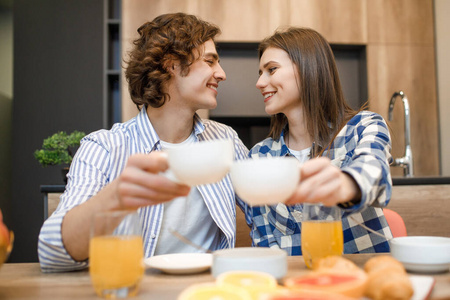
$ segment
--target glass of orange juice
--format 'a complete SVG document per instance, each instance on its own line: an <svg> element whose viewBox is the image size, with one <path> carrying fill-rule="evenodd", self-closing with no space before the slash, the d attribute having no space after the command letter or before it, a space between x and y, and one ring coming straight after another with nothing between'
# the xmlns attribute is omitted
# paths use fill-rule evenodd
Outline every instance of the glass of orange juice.
<svg viewBox="0 0 450 300"><path fill-rule="evenodd" d="M137 294L144 273L143 248L140 220L137 212L123 211L113 211L111 212L102 212L95 215L92 226L89 250L90 272L91 281L98 296L105 298L124 298L133 296Z"/></svg>
<svg viewBox="0 0 450 300"><path fill-rule="evenodd" d="M305 263L308 268L313 268L314 262L319 259L331 255L342 255L343 251L343 233L341 217L341 210L336 206L328 207L321 204L314 204L304 203L303 206L302 220L301 237L301 245L302 253Z"/></svg>

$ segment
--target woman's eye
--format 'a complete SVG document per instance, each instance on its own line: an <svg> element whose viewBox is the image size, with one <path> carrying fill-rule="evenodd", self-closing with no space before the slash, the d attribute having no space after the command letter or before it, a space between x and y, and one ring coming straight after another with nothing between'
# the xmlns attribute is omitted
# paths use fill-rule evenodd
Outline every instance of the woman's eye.
<svg viewBox="0 0 450 300"><path fill-rule="evenodd" d="M275 72L277 68L275 67L271 67L273 68L269 68L268 70L270 74L274 73Z"/></svg>

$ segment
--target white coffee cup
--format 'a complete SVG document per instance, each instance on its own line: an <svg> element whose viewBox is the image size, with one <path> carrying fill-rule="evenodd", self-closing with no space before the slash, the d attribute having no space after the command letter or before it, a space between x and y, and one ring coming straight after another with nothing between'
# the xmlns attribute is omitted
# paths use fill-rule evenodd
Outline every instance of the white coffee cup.
<svg viewBox="0 0 450 300"><path fill-rule="evenodd" d="M231 167L230 172L232 183L238 196L244 201L253 206L267 205L271 205L284 202L292 195L300 180L300 164L296 158L292 157L262 157L262 158L242 160L234 162Z"/></svg>
<svg viewBox="0 0 450 300"><path fill-rule="evenodd" d="M176 182L182 183L191 186L214 183L220 181L229 171L233 161L234 155L234 150L233 141L229 139L221 139L219 140L206 141L190 144L184 147L180 147L167 150L169 169L164 175Z"/></svg>

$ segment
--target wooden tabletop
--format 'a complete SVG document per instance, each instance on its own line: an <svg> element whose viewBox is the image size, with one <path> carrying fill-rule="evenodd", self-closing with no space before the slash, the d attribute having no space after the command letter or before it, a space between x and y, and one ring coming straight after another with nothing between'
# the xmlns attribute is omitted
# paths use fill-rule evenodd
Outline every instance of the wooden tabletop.
<svg viewBox="0 0 450 300"><path fill-rule="evenodd" d="M41 272L38 263L9 263L2 266L0 270L0 299L33 299L37 300L44 299L99 299L96 295L91 284L88 270L74 272L45 274ZM214 278L209 271L198 274L186 275L168 275L153 269L148 269L141 284L140 290L138 295L131 299L176 299L179 293L191 284L206 282L213 282ZM430 299L450 299L450 272L440 274L423 274L427 276L435 277L436 283ZM310 272L305 267L302 257L288 257L288 262L289 268L287 277L294 276ZM374 254L355 254L353 255L343 255L361 267Z"/></svg>

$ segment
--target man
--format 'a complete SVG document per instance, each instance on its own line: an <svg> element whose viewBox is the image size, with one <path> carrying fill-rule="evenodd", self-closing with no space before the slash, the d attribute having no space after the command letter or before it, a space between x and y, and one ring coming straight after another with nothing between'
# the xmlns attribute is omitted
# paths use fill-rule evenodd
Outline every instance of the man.
<svg viewBox="0 0 450 300"><path fill-rule="evenodd" d="M177 13L162 15L138 28L140 37L134 41L134 47L130 53L126 74L131 98L141 111L136 117L124 123L114 125L111 130L100 130L85 137L73 160L68 176L68 184L57 209L44 224L39 235L38 253L42 271L47 272L77 270L88 266L89 233L92 217L97 212L122 209L131 210L139 209L142 225L145 258L157 254L196 251L172 236L168 229L175 229L205 248L213 250L235 246L235 197L229 174L218 183L190 188L173 182L159 174L167 169L167 160L160 150L183 146L191 143L222 138L232 139L235 146L235 159L246 158L248 151L234 130L227 126L210 120L201 120L196 111L200 109L215 109L219 82L226 80L226 75L220 65L214 41L215 36L220 33L220 29L191 15Z"/></svg>

